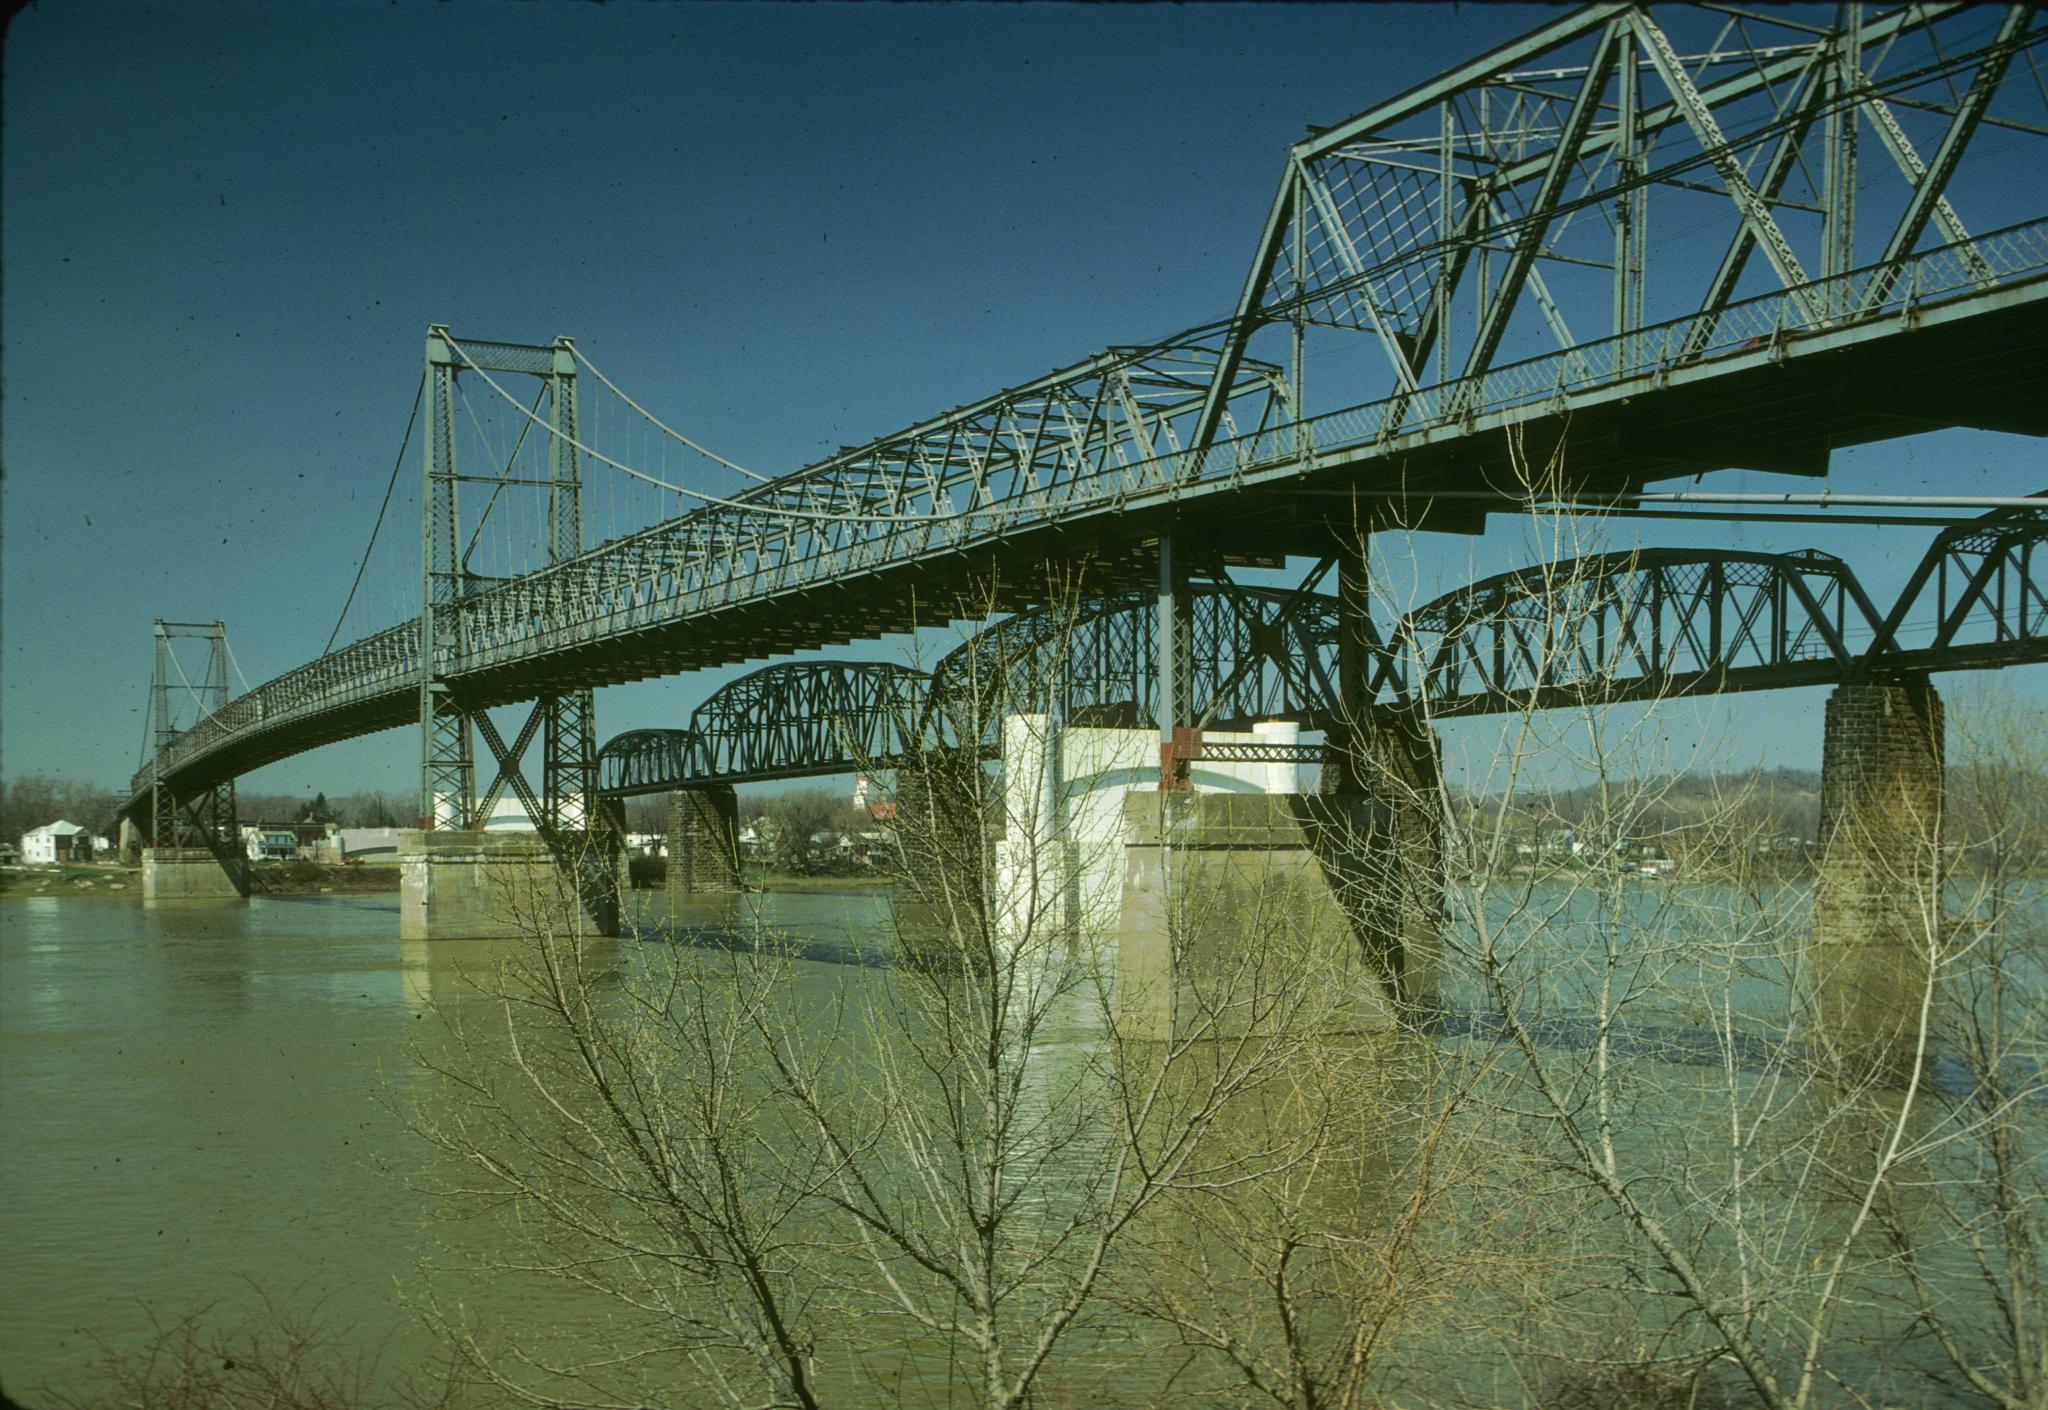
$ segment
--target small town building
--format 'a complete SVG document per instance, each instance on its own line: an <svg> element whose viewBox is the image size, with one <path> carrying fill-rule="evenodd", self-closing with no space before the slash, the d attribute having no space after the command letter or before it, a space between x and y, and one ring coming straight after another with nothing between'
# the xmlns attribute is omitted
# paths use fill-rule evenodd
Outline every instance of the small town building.
<svg viewBox="0 0 2048 1410"><path fill-rule="evenodd" d="M92 859L92 836L87 829L64 819L31 830L21 836L21 852L23 860L32 865L53 865L72 862L86 862Z"/></svg>
<svg viewBox="0 0 2048 1410"><path fill-rule="evenodd" d="M291 827L271 824L245 824L241 829L246 854L251 861L289 861L298 857L299 839L297 834Z"/></svg>

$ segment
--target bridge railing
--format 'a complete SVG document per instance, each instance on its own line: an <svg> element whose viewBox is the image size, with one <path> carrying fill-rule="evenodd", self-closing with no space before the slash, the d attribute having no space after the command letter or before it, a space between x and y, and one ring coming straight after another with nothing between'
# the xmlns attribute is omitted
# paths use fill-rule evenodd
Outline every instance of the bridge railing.
<svg viewBox="0 0 2048 1410"><path fill-rule="evenodd" d="M492 667L831 580L989 543L1010 532L1066 515L1194 494L1281 474L1313 458L1373 446L1394 448L1398 440L1676 371L1799 336L1868 324L2010 281L2048 274L2048 220L2038 220L1914 254L1907 259L1789 288L1363 405L1216 441L1207 447L1073 474L986 505L912 521L854 516L825 522L780 517L742 505L699 510L463 600L457 641L440 663L447 674ZM417 623L407 623L312 662L249 692L173 742L133 780L136 791L247 730L273 728L409 684L419 676ZM761 505L783 502L810 472L799 472L745 497Z"/></svg>

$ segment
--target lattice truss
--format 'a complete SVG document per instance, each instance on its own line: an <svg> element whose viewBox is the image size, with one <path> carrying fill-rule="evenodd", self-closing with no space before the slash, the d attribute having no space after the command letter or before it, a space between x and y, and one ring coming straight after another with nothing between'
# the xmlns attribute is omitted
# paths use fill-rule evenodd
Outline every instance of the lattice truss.
<svg viewBox="0 0 2048 1410"><path fill-rule="evenodd" d="M744 779L761 780L889 766L922 753L927 676L911 667L879 662L815 661L774 664L733 681L703 701L683 730L634 730L607 743L599 759L600 789L610 797L658 791L689 782Z"/></svg>
<svg viewBox="0 0 2048 1410"><path fill-rule="evenodd" d="M1399 666L1386 677L1390 686L1405 678L1409 701L1436 711L1469 711L1630 699L1724 688L1735 672L1781 670L1815 662L1845 672L1858 655L1854 640L1875 638L1879 616L1845 562L1816 550L1787 555L1674 549L1620 553L1519 570L1467 586L1416 611L1401 622L1390 647Z"/></svg>
<svg viewBox="0 0 2048 1410"><path fill-rule="evenodd" d="M2048 515L2023 509L1994 515L1976 523L1945 530L1925 555L1883 625L1879 649L1899 657L1938 654L1965 666L1995 667L2039 659L2042 645L2048 641Z"/></svg>
<svg viewBox="0 0 2048 1410"><path fill-rule="evenodd" d="M1018 615L979 633L934 668L932 697L954 722L948 729L983 734L992 741L1002 713L1042 712L1067 722L1132 728L1157 726L1157 608L1151 593L1131 592ZM1189 582L1181 595L1187 630L1179 649L1192 717L1203 728L1244 729L1257 720L1291 718L1314 725L1334 698L1336 623L1334 601L1308 590L1291 591L1237 584L1220 574L1210 580Z"/></svg>
<svg viewBox="0 0 2048 1410"><path fill-rule="evenodd" d="M714 607L872 566L962 548L992 536L1021 518L1056 517L1064 506L1150 490L1183 453L1215 374L1221 332L1213 329L1163 345L1112 350L1082 364L835 456L794 475L719 489L703 476L668 481L604 452L585 456L585 466L602 465L674 489L675 503L694 507L649 529L628 533L541 574L479 592L464 603L465 641L473 652L510 654L563 622L623 624ZM1284 422L1290 414L1279 368L1240 358L1226 427L1252 435Z"/></svg>
<svg viewBox="0 0 2048 1410"><path fill-rule="evenodd" d="M1224 363L1254 345L1289 369L1291 400L1309 413L1402 397L1372 432L1383 437L1414 421L1474 410L1529 391L1486 374L1564 349L1576 355L1529 371L1549 389L1868 314L1897 297L1908 274L1928 289L1988 287L2005 273L2006 252L1977 238L2034 215L1997 174L2040 169L2048 112L2038 51L2045 27L2032 7L1908 6L1837 26L1828 11L1594 4L1296 146L1285 169L1240 305ZM1913 258L1953 245L1948 259Z"/></svg>

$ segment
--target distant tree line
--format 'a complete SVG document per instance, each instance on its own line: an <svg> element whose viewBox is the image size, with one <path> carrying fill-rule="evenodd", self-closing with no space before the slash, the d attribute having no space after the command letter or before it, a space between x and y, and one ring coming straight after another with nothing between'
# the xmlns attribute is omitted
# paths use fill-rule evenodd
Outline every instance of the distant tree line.
<svg viewBox="0 0 2048 1410"><path fill-rule="evenodd" d="M90 829L93 833L113 838L118 830L118 811L127 798L126 790L39 773L25 773L0 782L0 840L15 841L26 831L62 819ZM331 821L345 827L386 827L414 825L417 809L411 798L392 792L371 790L336 796L241 792L237 799L237 815L242 822L279 824Z"/></svg>

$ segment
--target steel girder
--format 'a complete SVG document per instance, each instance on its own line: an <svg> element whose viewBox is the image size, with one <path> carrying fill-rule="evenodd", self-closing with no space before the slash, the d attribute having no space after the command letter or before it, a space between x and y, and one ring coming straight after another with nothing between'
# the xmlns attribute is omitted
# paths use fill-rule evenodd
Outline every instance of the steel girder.
<svg viewBox="0 0 2048 1410"><path fill-rule="evenodd" d="M729 682L698 706L685 730L635 730L612 739L601 752L598 767L599 791L608 798L663 791L696 783L756 781L892 766L923 751L919 734L925 715L926 676L918 670L892 663L826 661L778 664Z"/></svg>
<svg viewBox="0 0 2048 1410"><path fill-rule="evenodd" d="M602 796L612 798L667 791L698 781L695 771L697 762L696 736L688 729L649 729L624 732L605 744L599 755L599 785Z"/></svg>
<svg viewBox="0 0 2048 1410"><path fill-rule="evenodd" d="M1338 601L1304 587L1291 591L1213 581L1190 584L1192 693L1199 729L1242 730L1258 720L1291 719L1308 729L1328 729L1362 713L1421 713L1443 717L1812 685L1922 672L2048 662L2048 508L2002 512L1939 534L1890 611L1881 615L1847 564L1818 550L1787 554L1687 549L1637 550L1526 568L1467 585L1406 615L1384 641L1372 638L1359 701L1340 702L1337 683ZM868 662L788 662L738 679L704 701L685 730L639 730L617 736L602 750L599 792L614 797L713 782L745 782L895 765L925 749L996 746L1003 713L1042 712L1072 724L1151 728L1157 693L1153 595L1137 590L1019 614L982 631L939 662L929 677L903 666ZM1270 753L1204 744L1232 757L1267 759Z"/></svg>
<svg viewBox="0 0 2048 1410"><path fill-rule="evenodd" d="M1267 339L1291 373L1289 401L1308 414L1382 388L1381 438L1417 421L1468 416L1497 400L1494 370L1555 351L1551 389L1769 335L1865 318L1898 294L1929 234L1954 250L1956 288L1991 287L2004 273L1979 249L1953 200L1971 149L1986 122L2041 138L2043 98L2034 85L2006 82L2017 55L2042 42L2044 26L2029 5L1993 10L1949 4L1907 5L1822 32L1791 16L1598 3L1584 8L1294 147L1233 317L1222 368ZM1319 332L1364 339L1378 372L1325 391L1303 385L1304 341ZM1229 404L1231 379L1221 376L1205 402L1194 440L1209 445ZM1724 327L1735 305L1771 293L1768 318ZM1652 229L1687 237L1685 253L1651 263ZM1876 136L1888 162L1857 161L1863 133ZM1702 241L1718 243L1719 258L1698 256ZM1676 340L1646 336L1676 322Z"/></svg>
<svg viewBox="0 0 2048 1410"><path fill-rule="evenodd" d="M1376 707L1452 715L1807 685L2048 661L2048 508L2004 511L1939 534L1889 611L1881 614L1845 563L1817 551L1780 555L1689 549L1647 550L1522 569L1461 588L1407 616L1398 627L1373 679Z"/></svg>
<svg viewBox="0 0 2048 1410"><path fill-rule="evenodd" d="M1871 657L1874 668L1903 670L1999 667L2048 659L2048 509L2006 511L1941 533L1922 559L1885 622Z"/></svg>
<svg viewBox="0 0 2048 1410"><path fill-rule="evenodd" d="M778 664L737 679L718 691L692 714L688 731L695 736L700 777L708 779L772 778L885 766L917 753L925 683L923 672L890 663L825 661Z"/></svg>
<svg viewBox="0 0 2048 1410"><path fill-rule="evenodd" d="M158 847L183 847L204 848L223 860L242 854L234 780L226 778L181 795L161 785L150 790L150 845Z"/></svg>

